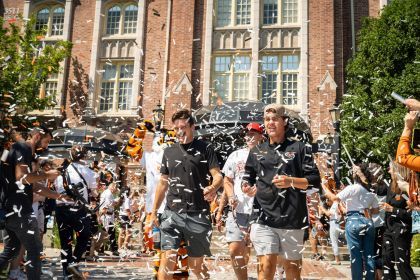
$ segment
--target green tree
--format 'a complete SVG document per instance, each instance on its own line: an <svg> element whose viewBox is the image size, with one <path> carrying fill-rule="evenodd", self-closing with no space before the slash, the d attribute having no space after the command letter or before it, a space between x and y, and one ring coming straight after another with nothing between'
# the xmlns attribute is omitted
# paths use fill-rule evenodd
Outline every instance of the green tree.
<svg viewBox="0 0 420 280"><path fill-rule="evenodd" d="M361 161L367 160L384 164L388 161L388 155L395 156L398 140L403 128L403 120L406 110L403 105L390 96L393 91L405 97L412 96L419 100L420 78L420 35L420 0L395 0L384 8L379 18L368 18L364 20L362 29L359 33L357 51L354 57L349 63L347 69L347 83L348 89L343 98L342 107L342 139L354 160ZM346 154L343 159L348 160Z"/></svg>
<svg viewBox="0 0 420 280"><path fill-rule="evenodd" d="M25 119L25 114L33 110L42 110L50 106L54 105L55 96L50 96L41 98L39 94L41 85L46 82L49 75L60 72L60 63L66 58L70 56L72 46L71 42L65 41L56 41L50 44L43 40L44 31L35 29L35 19L25 20L21 18L22 26L12 23L6 25L4 19L0 16L0 118L2 128L9 126L12 119L14 123Z"/></svg>

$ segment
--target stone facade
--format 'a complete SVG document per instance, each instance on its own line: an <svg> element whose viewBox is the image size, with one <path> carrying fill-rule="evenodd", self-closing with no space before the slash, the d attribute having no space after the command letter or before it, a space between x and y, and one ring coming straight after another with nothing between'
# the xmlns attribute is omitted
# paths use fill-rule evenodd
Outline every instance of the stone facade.
<svg viewBox="0 0 420 280"><path fill-rule="evenodd" d="M44 7L61 7L65 9L63 35L45 40L66 39L74 43L71 59L63 63L63 73L59 75L57 85L58 95L56 108L41 113L49 117L59 117L61 105L65 108L67 118L72 119L70 84L75 82L77 70L87 74L88 83L79 85L89 96L89 104L82 119L95 124L113 128L116 132L133 127L140 118L152 119L152 110L160 103L165 109L164 126L170 126L170 115L179 108L196 108L214 102L215 86L215 57L231 57L233 62L238 56L248 56L250 65L246 73L246 89L241 93L235 88L235 73L226 71L225 75L231 75L230 92L231 99L245 91L245 99L261 99L263 73L261 69L264 56L278 56L279 60L288 55L298 55L299 67L297 71L297 102L290 107L301 113L310 123L314 138L332 131L328 111L341 97L345 89L345 64L352 54L352 21L355 35L360 28L363 17L378 15L382 6L387 4L387 0L297 0L297 20L291 24L283 24L282 9L287 1L266 1L278 3L278 24L264 25L264 1L252 0L238 1L250 6L246 8L236 6L237 0L139 0L131 1L97 0L3 0L0 4L0 13L8 20L14 21L19 12L24 18L37 13ZM220 26L218 13L223 5L230 5L231 16L226 17L233 23ZM125 99L116 95L112 98L103 95L103 88L111 85L126 94ZM283 91L282 75L278 74L277 88ZM118 29L114 19L120 15ZM235 24L244 19L245 24ZM126 77L124 71L131 72ZM240 10L245 11L242 16Z"/></svg>

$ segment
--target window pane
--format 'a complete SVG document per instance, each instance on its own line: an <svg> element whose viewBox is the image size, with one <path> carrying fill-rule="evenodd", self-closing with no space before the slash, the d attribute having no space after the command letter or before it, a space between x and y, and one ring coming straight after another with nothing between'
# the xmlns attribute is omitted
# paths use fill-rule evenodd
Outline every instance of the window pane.
<svg viewBox="0 0 420 280"><path fill-rule="evenodd" d="M275 24L277 23L278 13L278 5L277 1L279 0L265 0L264 3L264 13L263 24Z"/></svg>
<svg viewBox="0 0 420 280"><path fill-rule="evenodd" d="M215 97L219 96L225 101L229 100L229 76L227 75L216 75L213 82L214 82L214 86L215 92L218 94Z"/></svg>
<svg viewBox="0 0 420 280"><path fill-rule="evenodd" d="M251 0L236 0L236 24L239 25L243 25L250 24L251 22Z"/></svg>
<svg viewBox="0 0 420 280"><path fill-rule="evenodd" d="M249 71L250 67L251 67L251 63L250 58L249 56L239 56L235 58L234 70L235 72L244 71Z"/></svg>
<svg viewBox="0 0 420 280"><path fill-rule="evenodd" d="M218 0L217 3L217 19L216 23L218 27L221 27L230 25L231 21L231 10L232 6L231 5L231 0Z"/></svg>
<svg viewBox="0 0 420 280"><path fill-rule="evenodd" d="M297 17L298 15L298 4L297 0L282 0L282 18L283 23L297 23L298 19Z"/></svg>
<svg viewBox="0 0 420 280"><path fill-rule="evenodd" d="M119 85L118 104L118 109L121 110L128 110L130 106L130 103L132 91L132 82L120 82Z"/></svg>
<svg viewBox="0 0 420 280"><path fill-rule="evenodd" d="M283 71L292 70L298 70L299 66L299 56L295 55L291 55L287 56L283 56L282 59L282 69Z"/></svg>
<svg viewBox="0 0 420 280"><path fill-rule="evenodd" d="M113 100L114 86L114 82L102 82L101 92L100 99L100 106L99 110L102 111L107 111L112 110Z"/></svg>
<svg viewBox="0 0 420 280"><path fill-rule="evenodd" d="M133 77L134 65L121 65L120 68L120 78L122 79L126 78L127 79L132 79Z"/></svg>
<svg viewBox="0 0 420 280"><path fill-rule="evenodd" d="M107 21L107 28L106 33L109 35L117 34L119 33L119 29L121 12L120 8L117 6L115 6L108 10Z"/></svg>
<svg viewBox="0 0 420 280"><path fill-rule="evenodd" d="M263 56L262 59L262 70L265 71L274 71L278 70L278 56Z"/></svg>
<svg viewBox="0 0 420 280"><path fill-rule="evenodd" d="M45 8L41 10L37 13L37 15L35 27L36 30L42 30L45 28L47 28L49 17L49 9Z"/></svg>
<svg viewBox="0 0 420 280"><path fill-rule="evenodd" d="M133 5L129 5L125 10L124 21L124 33L127 34L136 33L137 19L138 10L137 6Z"/></svg>
<svg viewBox="0 0 420 280"><path fill-rule="evenodd" d="M218 72L229 72L230 70L230 64L231 62L230 57L216 57L215 60L215 71Z"/></svg>
<svg viewBox="0 0 420 280"><path fill-rule="evenodd" d="M261 98L262 102L263 102L267 104L276 103L277 101L277 74L266 74L262 76L262 94Z"/></svg>
<svg viewBox="0 0 420 280"><path fill-rule="evenodd" d="M58 82L56 81L47 81L45 84L45 96L48 97L52 97L52 100L55 104L56 102L57 92L58 86ZM48 107L47 109L53 109L53 105L52 107Z"/></svg>
<svg viewBox="0 0 420 280"><path fill-rule="evenodd" d="M297 74L283 74L282 77L282 104L287 105L296 105L297 103Z"/></svg>
<svg viewBox="0 0 420 280"><path fill-rule="evenodd" d="M114 65L105 64L103 70L104 68L103 78L104 80L108 80L115 79L116 77L116 66Z"/></svg>
<svg viewBox="0 0 420 280"><path fill-rule="evenodd" d="M247 74L234 74L233 79L234 83L233 94L233 100L231 101L239 101L248 99L249 95L249 75Z"/></svg>
<svg viewBox="0 0 420 280"><path fill-rule="evenodd" d="M58 36L63 35L64 19L64 8L60 8L57 8L53 11L52 24L51 36Z"/></svg>

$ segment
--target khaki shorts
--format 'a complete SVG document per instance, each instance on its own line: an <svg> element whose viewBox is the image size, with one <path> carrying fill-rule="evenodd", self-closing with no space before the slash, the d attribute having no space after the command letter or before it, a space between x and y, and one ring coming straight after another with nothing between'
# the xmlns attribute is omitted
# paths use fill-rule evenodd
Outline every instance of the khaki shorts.
<svg viewBox="0 0 420 280"><path fill-rule="evenodd" d="M257 224L251 224L251 230L250 237L256 252L257 256L272 254L281 255L284 259L289 260L301 260L304 247L304 230L298 229L281 229L273 228L268 226Z"/></svg>

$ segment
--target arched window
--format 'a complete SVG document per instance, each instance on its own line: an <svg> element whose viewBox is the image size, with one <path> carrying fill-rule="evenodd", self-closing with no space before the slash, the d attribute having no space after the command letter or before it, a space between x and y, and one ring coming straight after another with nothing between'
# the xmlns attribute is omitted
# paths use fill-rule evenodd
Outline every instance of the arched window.
<svg viewBox="0 0 420 280"><path fill-rule="evenodd" d="M137 21L138 7L134 5L130 5L125 8L124 17L124 33L127 34L135 33L136 31Z"/></svg>
<svg viewBox="0 0 420 280"><path fill-rule="evenodd" d="M64 28L64 15L65 11L63 7L59 7L45 7L39 10L36 14L36 22L35 26L36 30L46 30L46 37L55 36L62 36Z"/></svg>
<svg viewBox="0 0 420 280"><path fill-rule="evenodd" d="M122 5L124 4L119 4L113 6L107 10L106 30L105 31L106 35L115 35L132 34L136 33L137 29L138 6L134 4L130 4Z"/></svg>
<svg viewBox="0 0 420 280"><path fill-rule="evenodd" d="M119 6L114 6L108 10L107 19L107 27L106 32L108 35L112 35L120 33L119 32L120 22L121 14L121 10Z"/></svg>

